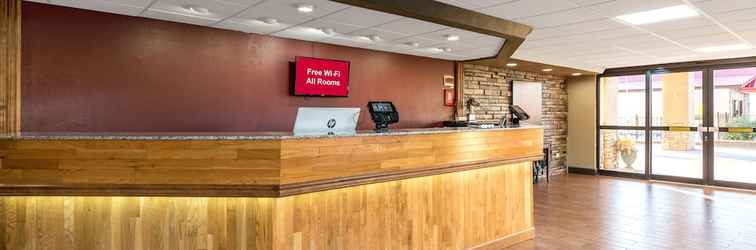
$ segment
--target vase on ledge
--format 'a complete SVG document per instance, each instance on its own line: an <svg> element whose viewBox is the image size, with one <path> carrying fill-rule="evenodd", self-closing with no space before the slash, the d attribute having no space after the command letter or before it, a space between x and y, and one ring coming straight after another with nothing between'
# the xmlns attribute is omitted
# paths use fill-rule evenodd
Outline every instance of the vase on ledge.
<svg viewBox="0 0 756 250"><path fill-rule="evenodd" d="M620 154L623 161L626 165L626 168L632 168L632 166L636 160L637 158L637 150L633 149L631 150L622 150Z"/></svg>

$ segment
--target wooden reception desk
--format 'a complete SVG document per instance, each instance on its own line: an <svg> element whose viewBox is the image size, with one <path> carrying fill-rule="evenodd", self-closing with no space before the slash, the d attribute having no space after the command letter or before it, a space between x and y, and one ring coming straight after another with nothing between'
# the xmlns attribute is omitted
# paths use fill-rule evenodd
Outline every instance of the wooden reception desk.
<svg viewBox="0 0 756 250"><path fill-rule="evenodd" d="M531 161L542 158L543 132L539 127L496 129L432 129L400 130L384 133L363 132L351 135L301 136L286 133L206 134L25 134L0 137L0 249L496 249L534 237Z"/></svg>

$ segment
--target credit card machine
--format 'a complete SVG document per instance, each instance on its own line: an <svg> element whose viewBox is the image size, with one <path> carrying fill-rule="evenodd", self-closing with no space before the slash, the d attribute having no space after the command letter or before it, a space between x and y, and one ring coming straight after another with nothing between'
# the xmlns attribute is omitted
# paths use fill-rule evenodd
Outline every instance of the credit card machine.
<svg viewBox="0 0 756 250"><path fill-rule="evenodd" d="M372 101L368 103L368 109L372 119L374 122L376 127L376 131L381 132L386 131L389 125L395 123L399 122L399 114L392 102L384 101Z"/></svg>

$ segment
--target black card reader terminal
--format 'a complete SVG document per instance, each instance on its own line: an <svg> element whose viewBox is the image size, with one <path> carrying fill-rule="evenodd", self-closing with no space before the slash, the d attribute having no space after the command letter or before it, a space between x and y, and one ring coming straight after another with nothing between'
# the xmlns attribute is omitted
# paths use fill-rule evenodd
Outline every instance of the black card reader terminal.
<svg viewBox="0 0 756 250"><path fill-rule="evenodd" d="M375 129L379 132L383 132L387 131L389 125L395 123L399 122L399 114L392 102L386 101L372 101L368 103L368 109L372 119L375 124Z"/></svg>

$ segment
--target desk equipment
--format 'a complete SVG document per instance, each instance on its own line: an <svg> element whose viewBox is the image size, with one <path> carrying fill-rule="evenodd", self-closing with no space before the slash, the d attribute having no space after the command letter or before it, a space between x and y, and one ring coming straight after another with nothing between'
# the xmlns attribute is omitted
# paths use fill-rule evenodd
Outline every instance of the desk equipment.
<svg viewBox="0 0 756 250"><path fill-rule="evenodd" d="M379 132L383 132L387 130L388 126L399 121L399 114L392 102L386 101L372 101L368 103L368 109L371 115L371 118L375 124L375 130Z"/></svg>
<svg viewBox="0 0 756 250"><path fill-rule="evenodd" d="M299 107L293 131L295 135L342 135L355 134L360 111L360 108L327 108L305 107Z"/></svg>
<svg viewBox="0 0 756 250"><path fill-rule="evenodd" d="M513 126L517 126L519 125L520 121L524 121L530 119L530 117L524 109L517 105L510 105L510 112L512 115L512 120L511 125Z"/></svg>

